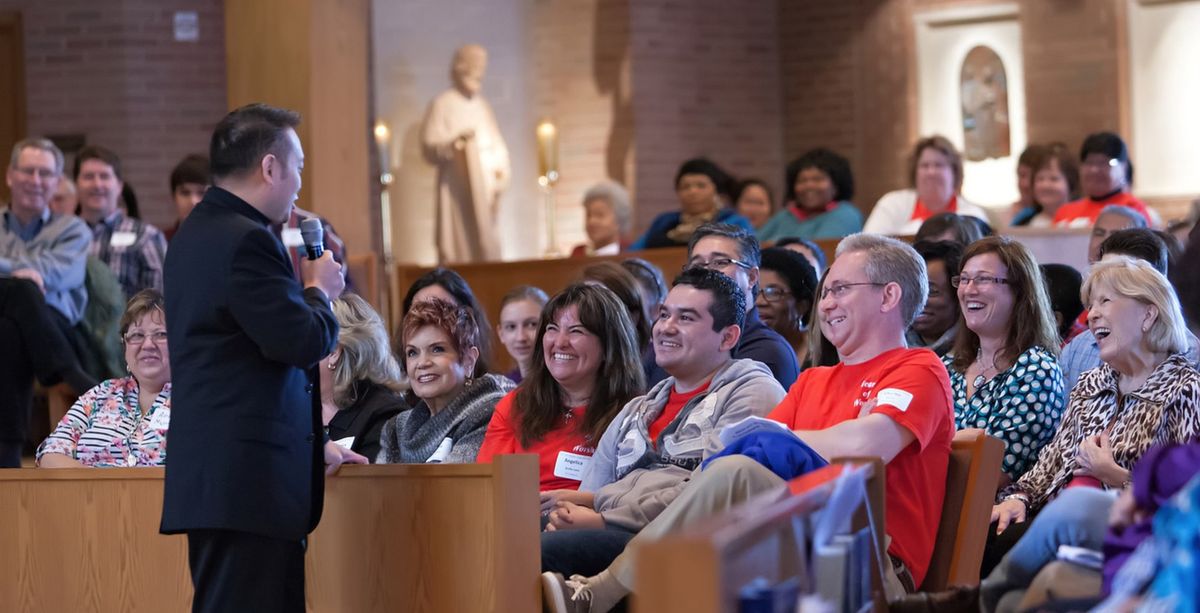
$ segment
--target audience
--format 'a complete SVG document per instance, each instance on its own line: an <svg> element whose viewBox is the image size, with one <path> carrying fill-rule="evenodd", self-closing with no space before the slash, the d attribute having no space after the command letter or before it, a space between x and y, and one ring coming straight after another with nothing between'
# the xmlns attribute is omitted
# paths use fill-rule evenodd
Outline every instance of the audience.
<svg viewBox="0 0 1200 613"><path fill-rule="evenodd" d="M1142 227L1155 224L1156 220L1144 203L1128 192L1133 180L1133 169L1125 142L1116 134L1109 132L1098 132L1088 136L1082 144L1079 158L1081 169L1080 175L1083 198L1064 205L1057 211L1053 220L1056 227L1087 227L1096 223L1098 217L1107 207L1115 205L1131 209L1140 215L1145 222Z"/></svg>
<svg viewBox="0 0 1200 613"><path fill-rule="evenodd" d="M1147 225L1144 218L1131 209L1116 205L1109 205L1103 209L1097 217L1093 225L1088 248L1088 263L1093 264L1100 259L1100 245L1111 235L1116 232L1129 229L1146 229ZM1165 244L1163 244L1164 258L1166 257Z"/></svg>
<svg viewBox="0 0 1200 613"><path fill-rule="evenodd" d="M512 289L502 297L497 333L500 341L516 364L515 368L506 375L514 382L519 384L529 374L535 341L539 328L539 319L541 311L549 299L545 292L535 286L521 285Z"/></svg>
<svg viewBox="0 0 1200 613"><path fill-rule="evenodd" d="M657 314L659 308L665 299L668 290L661 269L649 262L641 258L631 257L623 260L619 263L637 279L642 296L643 303L650 314Z"/></svg>
<svg viewBox="0 0 1200 613"><path fill-rule="evenodd" d="M657 517L684 489L700 463L721 448L715 436L725 427L752 415L763 415L784 397L784 390L761 363L750 360L734 360L731 355L747 305L742 290L722 273L693 267L678 276L654 326L654 351L670 376L625 406L606 430L586 471L579 491L556 502L550 514L547 530L542 536L542 570L565 574L598 574L619 555L633 535Z"/></svg>
<svg viewBox="0 0 1200 613"><path fill-rule="evenodd" d="M69 178L65 176L60 176L58 180L58 185L50 201L49 206L51 213L60 216L71 216L75 215L78 205L78 196L76 187L73 181Z"/></svg>
<svg viewBox="0 0 1200 613"><path fill-rule="evenodd" d="M1083 298L1089 309L1089 327L1098 340L1101 365L1084 373L1070 392L1069 403L1057 432L1029 471L1001 492L1001 502L993 507L992 518L996 528L985 552L983 574L988 574L1028 527L1029 521L1048 502L1070 487L1089 487L1113 491L1127 486L1131 468L1150 446L1186 442L1200 434L1200 375L1182 354L1187 345L1181 308L1166 278L1148 262L1126 256L1110 256L1095 264L1083 286Z"/></svg>
<svg viewBox="0 0 1200 613"><path fill-rule="evenodd" d="M799 253L805 257L813 267L817 274L818 278L822 276L826 269L827 260L824 250L818 245L810 240L796 237L788 237L776 241L774 246L790 250Z"/></svg>
<svg viewBox="0 0 1200 613"><path fill-rule="evenodd" d="M642 298L642 294L637 279L627 270L619 264L610 261L592 264L582 271L580 282L599 285L611 290L620 301L629 315L633 325L637 350L645 358L650 351L652 316ZM645 370L649 371L650 365Z"/></svg>
<svg viewBox="0 0 1200 613"><path fill-rule="evenodd" d="M571 253L571 257L616 255L629 247L629 237L632 225L632 209L628 192L624 187L614 181L606 180L590 187L583 196L583 205L585 212L585 227L589 242L575 247Z"/></svg>
<svg viewBox="0 0 1200 613"><path fill-rule="evenodd" d="M1032 202L1017 213L1011 221L1011 226L1020 227L1048 228L1052 226L1055 215L1063 205L1079 197L1079 168L1073 155L1063 143L1053 143L1047 146L1035 148L1029 161L1033 166Z"/></svg>
<svg viewBox="0 0 1200 613"><path fill-rule="evenodd" d="M705 158L697 158L686 161L682 164L675 177L675 187L681 211L660 214L654 219L646 232L630 246L632 250L687 245L696 229L708 223L727 223L754 232L750 222L725 205L721 195L729 178L717 165Z"/></svg>
<svg viewBox="0 0 1200 613"><path fill-rule="evenodd" d="M632 322L614 294L605 287L576 283L551 299L542 310L540 329L534 344L529 375L517 390L505 396L496 407L477 461L490 462L497 454L534 453L539 456L541 504L544 513L559 500L579 500L572 498L598 442L611 421L628 401L644 391L644 381Z"/></svg>
<svg viewBox="0 0 1200 613"><path fill-rule="evenodd" d="M734 194L734 210L748 221L756 231L760 231L763 226L772 216L774 212L774 197L771 189L762 179L750 178L739 182Z"/></svg>
<svg viewBox="0 0 1200 613"><path fill-rule="evenodd" d="M785 206L757 231L760 241L773 241L788 237L797 237L806 239L839 238L860 231L863 226L863 215L851 201L854 194L854 181L849 162L842 156L828 149L818 148L806 153L789 164L786 173Z"/></svg>
<svg viewBox="0 0 1200 613"><path fill-rule="evenodd" d="M173 169L170 175L169 182L177 217L176 221L172 227L162 231L169 242L178 230L179 226L201 200L211 183L210 162L207 156L198 154L192 154L183 158Z"/></svg>
<svg viewBox="0 0 1200 613"><path fill-rule="evenodd" d="M401 383L401 369L390 349L390 344L382 318L363 298L351 293L344 293L330 304L340 327L335 349L319 363L319 375L323 424L330 439L373 461L378 457L380 449L380 433L385 422L407 407L401 394L406 386Z"/></svg>
<svg viewBox="0 0 1200 613"><path fill-rule="evenodd" d="M823 458L877 456L886 463L885 509L890 564L882 571L887 594L894 597L913 590L922 583L931 557L944 497L945 481L954 427L949 382L944 367L930 350L905 348L904 333L924 302L927 286L922 259L907 245L886 237L858 234L842 240L819 301L821 331L837 348L843 362L834 367L807 369L768 417L783 423ZM746 456L732 455L718 459L694 476L678 497L637 535L607 569L591 576L543 574L543 595L551 611L608 611L636 587L633 583L638 544L651 541L748 500L787 495L784 479Z"/></svg>
<svg viewBox="0 0 1200 613"><path fill-rule="evenodd" d="M802 369L807 364L808 346L807 336L810 323L808 319L815 300L817 277L811 265L803 256L796 252L776 247L763 250L761 256L759 291L755 305L763 323L781 335L793 348Z"/></svg>
<svg viewBox="0 0 1200 613"><path fill-rule="evenodd" d="M1060 342L1063 347L1074 338L1088 329L1078 320L1084 309L1080 296L1083 278L1079 271L1069 265L1052 263L1039 265L1044 279Z"/></svg>
<svg viewBox="0 0 1200 613"><path fill-rule="evenodd" d="M1016 174L1018 194L1018 199L1010 205L1006 214L1010 225L1022 212L1033 207L1034 201L1033 186L1038 157L1044 154L1045 147L1037 144L1028 144L1017 159Z"/></svg>
<svg viewBox="0 0 1200 613"><path fill-rule="evenodd" d="M472 319L480 330L490 330L490 325L486 315L468 284L458 273L451 269L439 267L424 274L416 279L409 288L402 302L402 311L406 316L415 303L439 299L453 305L467 308L471 313ZM477 341L479 353L472 376L478 378L490 371L491 338L490 334L479 334ZM396 336L400 336L398 329Z"/></svg>
<svg viewBox="0 0 1200 613"><path fill-rule="evenodd" d="M497 402L515 386L510 380L500 375L486 374L472 377L480 354L481 333L470 308L434 298L415 302L403 319L400 345L403 349L401 368L411 385L411 407L386 421L380 435L380 451L376 459L377 463L470 463L475 461Z"/></svg>
<svg viewBox="0 0 1200 613"><path fill-rule="evenodd" d="M167 246L166 239L157 228L121 211L118 206L124 184L121 163L115 152L99 146L87 146L76 155L74 177L78 185L81 216L91 229L93 238L90 253L106 263L115 274L127 299L143 289L163 289L163 267Z"/></svg>
<svg viewBox="0 0 1200 613"><path fill-rule="evenodd" d="M954 241L964 248L992 232L983 232L983 227L977 219L947 212L934 215L921 224L914 237L914 241Z"/></svg>
<svg viewBox="0 0 1200 613"><path fill-rule="evenodd" d="M1002 464L1002 485L1018 479L1036 462L1040 451L1053 435L1062 415L1066 394L1057 358L1059 342L1044 281L1034 258L1022 244L1006 237L989 237L973 243L962 255L960 271L950 280L957 292L961 316L953 349L943 360L949 373L954 400L956 428L960 431L980 430L1006 443Z"/></svg>
<svg viewBox="0 0 1200 613"><path fill-rule="evenodd" d="M909 169L910 188L886 193L876 204L864 226L864 232L881 234L912 235L926 219L939 213L948 212L987 220L986 212L980 207L968 201L959 194L963 180L963 167L961 155L950 141L942 136L933 136L919 139L913 148Z"/></svg>
<svg viewBox="0 0 1200 613"><path fill-rule="evenodd" d="M954 345L960 313L956 292L950 278L958 272L964 247L956 241L919 241L912 245L926 263L928 282L928 297L923 308L916 316L906 335L907 344L911 347L926 347L941 356L946 355Z"/></svg>
<svg viewBox="0 0 1200 613"><path fill-rule="evenodd" d="M163 296L157 290L147 289L136 294L130 300L121 319L120 328L129 375L121 378L105 380L78 398L37 451L37 464L44 468L161 466L166 462L168 430L171 406L171 375Z"/></svg>

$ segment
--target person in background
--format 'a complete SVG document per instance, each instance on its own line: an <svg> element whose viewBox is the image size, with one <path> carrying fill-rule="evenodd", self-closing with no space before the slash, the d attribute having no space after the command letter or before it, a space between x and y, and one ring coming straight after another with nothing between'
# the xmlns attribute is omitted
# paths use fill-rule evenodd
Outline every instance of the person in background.
<svg viewBox="0 0 1200 613"><path fill-rule="evenodd" d="M906 335L908 347L925 347L933 351L940 357L944 356L952 349L957 335L960 312L957 294L950 280L958 272L964 247L955 241L917 241L913 247L926 263L929 285L928 298L922 310L918 313Z"/></svg>
<svg viewBox="0 0 1200 613"><path fill-rule="evenodd" d="M314 218L320 221L323 232L322 237L325 250L331 252L334 260L342 265L342 272L347 291L353 291L353 284L346 268L347 249L344 242L328 220L318 214L294 206L285 223L272 225L271 230L283 244L287 251L297 278L299 278L301 260L307 257L301 230L302 221L309 218Z"/></svg>
<svg viewBox="0 0 1200 613"><path fill-rule="evenodd" d="M161 466L166 462L167 434L170 417L171 378L163 296L156 290L142 290L130 300L121 319L121 330L129 376L104 381L78 398L45 441L39 446L36 454L38 465L43 468Z"/></svg>
<svg viewBox="0 0 1200 613"><path fill-rule="evenodd" d="M508 378L518 384L529 374L534 346L538 332L541 311L549 299L546 293L537 287L522 284L510 290L502 297L497 332L500 341L517 365L514 369L507 374Z"/></svg>
<svg viewBox="0 0 1200 613"><path fill-rule="evenodd" d="M788 237L777 240L774 246L790 250L799 253L806 258L813 267L818 277L822 276L826 270L827 260L825 252L819 245L808 239L793 237Z"/></svg>
<svg viewBox="0 0 1200 613"><path fill-rule="evenodd" d="M787 188L784 207L757 231L759 239L764 242L774 241L787 237L797 237L806 239L839 238L860 231L863 225L863 215L851 201L854 194L854 179L849 162L842 156L828 149L818 148L807 152L789 164L785 176Z"/></svg>
<svg viewBox="0 0 1200 613"><path fill-rule="evenodd" d="M319 362L322 421L330 440L374 461L380 452L380 430L386 421L408 406L401 394L406 387L401 381L401 369L391 351L387 331L381 317L363 298L351 293L344 293L330 305L339 324L338 340L334 351Z"/></svg>
<svg viewBox="0 0 1200 613"><path fill-rule="evenodd" d="M1101 245L1108 237L1117 232L1129 229L1148 229L1144 218L1135 211L1127 207L1115 205L1110 205L1101 211L1095 220L1089 240L1088 251L1088 263L1093 264L1101 258ZM1164 256L1169 259L1163 244Z"/></svg>
<svg viewBox="0 0 1200 613"><path fill-rule="evenodd" d="M631 320L613 292L601 286L578 283L555 295L543 309L528 378L498 403L477 458L483 464L502 454L533 453L539 456L539 488L543 493L540 504L544 514L560 500L582 500L573 497L592 455L606 428L625 404L645 391L643 372Z"/></svg>
<svg viewBox="0 0 1200 613"><path fill-rule="evenodd" d="M472 377L479 354L481 329L476 323L469 308L438 299L415 302L401 323L402 370L410 382L411 408L401 412L385 422L380 435L380 449L376 463L471 463L475 461L496 405L515 385L506 376L490 374Z"/></svg>
<svg viewBox="0 0 1200 613"><path fill-rule="evenodd" d="M1142 227L1158 225L1156 218L1143 202L1129 193L1133 178L1133 167L1129 157L1127 146L1120 136L1110 132L1100 132L1089 135L1083 142L1079 157L1081 168L1081 186L1084 197L1062 206L1055 214L1053 222L1056 227L1084 228L1094 225L1107 207L1115 205L1128 208L1140 215L1145 222Z"/></svg>
<svg viewBox="0 0 1200 613"><path fill-rule="evenodd" d="M589 242L575 247L571 253L571 257L616 255L629 247L629 236L632 226L632 210L628 191L616 181L606 180L590 187L583 196L583 205L585 212L585 227Z"/></svg>
<svg viewBox="0 0 1200 613"><path fill-rule="evenodd" d="M736 212L749 221L755 230L760 230L774 212L774 197L771 189L763 180L755 178L748 178L739 183L734 193L734 207Z"/></svg>
<svg viewBox="0 0 1200 613"><path fill-rule="evenodd" d="M1036 144L1028 144L1017 159L1016 174L1016 184L1018 191L1018 199L1012 203L1005 213L1006 220L1011 226L1011 221L1023 211L1033 206L1034 202L1033 187L1038 157L1044 154L1044 146Z"/></svg>
<svg viewBox="0 0 1200 613"><path fill-rule="evenodd" d="M653 366L651 342L651 327L655 317L648 311L648 307L642 300L642 295L635 277L623 267L614 262L600 262L586 267L581 274L580 282L599 285L607 288L615 294L630 316L639 353L643 358L645 372L649 373Z"/></svg>
<svg viewBox="0 0 1200 613"><path fill-rule="evenodd" d="M811 324L809 318L815 299L817 276L810 263L800 254L790 250L775 247L762 250L761 256L759 290L755 304L762 322L777 332L793 347L802 370L808 361L808 331Z"/></svg>
<svg viewBox="0 0 1200 613"><path fill-rule="evenodd" d="M172 170L169 180L170 189L177 216L176 222L169 228L163 230L164 235L169 242L178 230L179 226L201 200L211 183L210 162L207 156L199 154L188 154Z"/></svg>
<svg viewBox="0 0 1200 613"><path fill-rule="evenodd" d="M163 290L163 267L167 246L166 240L159 229L121 211L117 205L124 186L121 161L113 151L98 146L87 146L76 155L74 177L79 189L80 215L93 231L90 253L106 263L117 277L127 299L143 289Z"/></svg>
<svg viewBox="0 0 1200 613"><path fill-rule="evenodd" d="M1063 143L1053 143L1038 147L1030 163L1034 164L1032 203L1016 213L1011 222L1012 227L1047 228L1053 226L1053 220L1059 209L1068 202L1079 198L1079 172L1078 163L1075 157Z"/></svg>
<svg viewBox="0 0 1200 613"><path fill-rule="evenodd" d="M1083 277L1076 269L1068 265L1052 263L1040 265L1049 298L1061 344L1064 346L1076 336L1087 330L1078 320L1084 309L1080 296Z"/></svg>
<svg viewBox="0 0 1200 613"><path fill-rule="evenodd" d="M977 219L963 216L953 213L940 213L929 218L921 224L914 237L914 241L954 241L964 248L991 233L985 233L982 226Z"/></svg>
<svg viewBox="0 0 1200 613"><path fill-rule="evenodd" d="M675 187L680 206L680 211L660 214L654 219L646 232L631 245L631 250L687 245L696 228L708 223L727 223L752 232L753 228L749 221L727 206L722 194L726 192L729 176L714 163L706 158L694 158L683 163L676 174Z"/></svg>
<svg viewBox="0 0 1200 613"><path fill-rule="evenodd" d="M415 303L439 299L455 305L469 308L473 319L482 331L490 329L490 324L485 313L465 279L452 269L440 267L423 274L411 284L402 302L402 313L407 314ZM479 353L472 376L478 378L490 371L491 341L491 334L481 334L477 340ZM401 336L398 329L396 336Z"/></svg>
<svg viewBox="0 0 1200 613"><path fill-rule="evenodd" d="M942 136L933 136L920 139L914 145L909 168L910 188L886 193L876 204L864 226L864 232L880 234L903 235L913 234L925 220L939 213L947 212L987 220L986 212L979 206L970 202L959 194L963 181L963 167L961 155L950 141Z"/></svg>
<svg viewBox="0 0 1200 613"><path fill-rule="evenodd" d="M637 279L642 296L643 302L650 314L657 313L667 294L667 287L661 269L653 264L641 258L630 257L623 260L619 263Z"/></svg>
<svg viewBox="0 0 1200 613"><path fill-rule="evenodd" d="M53 214L61 216L71 216L75 215L78 205L78 198L77 189L73 181L69 177L63 176L59 178L58 185L53 195L50 200L49 207Z"/></svg>

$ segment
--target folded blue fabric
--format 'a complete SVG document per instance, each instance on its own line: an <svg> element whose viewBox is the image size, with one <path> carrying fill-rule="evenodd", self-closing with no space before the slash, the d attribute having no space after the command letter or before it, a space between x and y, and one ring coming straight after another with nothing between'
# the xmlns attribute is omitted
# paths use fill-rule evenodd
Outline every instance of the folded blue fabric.
<svg viewBox="0 0 1200 613"><path fill-rule="evenodd" d="M795 435L781 432L755 432L735 440L715 455L711 456L703 462L703 468L707 468L709 464L718 458L731 455L744 455L756 461L784 480L789 480L828 465L827 461Z"/></svg>

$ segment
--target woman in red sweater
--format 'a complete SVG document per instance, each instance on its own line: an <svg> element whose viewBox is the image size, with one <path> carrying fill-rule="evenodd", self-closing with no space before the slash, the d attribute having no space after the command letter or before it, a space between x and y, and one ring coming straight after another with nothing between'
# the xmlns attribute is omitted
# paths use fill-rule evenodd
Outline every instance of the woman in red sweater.
<svg viewBox="0 0 1200 613"><path fill-rule="evenodd" d="M608 424L628 401L644 392L644 378L632 323L624 307L610 289L577 283L556 296L543 308L528 375L517 389L505 396L496 407L477 459L481 463L490 462L495 455L515 453L536 453L539 457L541 490L577 489L584 470Z"/></svg>

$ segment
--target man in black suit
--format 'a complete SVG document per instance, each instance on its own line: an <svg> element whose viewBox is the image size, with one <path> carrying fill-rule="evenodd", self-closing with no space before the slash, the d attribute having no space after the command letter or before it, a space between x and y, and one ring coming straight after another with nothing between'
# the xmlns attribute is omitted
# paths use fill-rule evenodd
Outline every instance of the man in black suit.
<svg viewBox="0 0 1200 613"><path fill-rule="evenodd" d="M334 469L343 462L366 463L367 459L323 440L319 396L309 370L334 348L339 328L328 302L344 289L340 267L327 251L320 259L302 262L302 285L296 281L285 249L268 227L287 219L300 188L304 155L295 129L300 117L291 111L255 104L232 111L216 126L210 146L213 186L176 233L165 266L166 313L173 377L172 412L161 531L188 534L189 558L195 592L192 611L304 611L304 538L319 522L323 499L322 463Z"/></svg>

